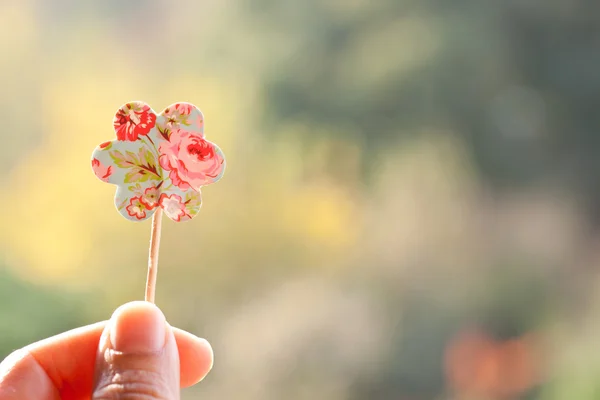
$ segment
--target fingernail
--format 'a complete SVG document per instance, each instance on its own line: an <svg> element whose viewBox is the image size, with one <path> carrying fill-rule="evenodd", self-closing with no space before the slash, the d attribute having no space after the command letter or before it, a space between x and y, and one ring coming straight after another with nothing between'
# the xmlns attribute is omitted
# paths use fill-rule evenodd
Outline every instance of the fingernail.
<svg viewBox="0 0 600 400"><path fill-rule="evenodd" d="M166 320L164 314L154 305L147 302L133 302L124 305L117 309L111 318L110 339L113 349L123 353L151 353L161 351L165 344L166 332Z"/></svg>

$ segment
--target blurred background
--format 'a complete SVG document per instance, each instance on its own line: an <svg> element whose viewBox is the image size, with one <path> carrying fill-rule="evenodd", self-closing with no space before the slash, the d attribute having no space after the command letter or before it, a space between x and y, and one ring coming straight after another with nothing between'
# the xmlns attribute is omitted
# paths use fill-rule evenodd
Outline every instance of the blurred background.
<svg viewBox="0 0 600 400"><path fill-rule="evenodd" d="M184 399L305 400L556 400L600 398L600 2L587 0L257 0L153 1L0 0L0 167L0 359L26 343L107 317L122 303L143 298L150 223L128 223L112 205L115 188L94 178L88 161L95 146L114 137L112 118L121 103L141 99L157 110L177 101L193 102L205 112L207 136L224 150L229 164L223 180L203 190L204 204L199 216L189 223L164 222L157 299L172 324L207 338L213 345L217 362L204 383L185 392Z"/></svg>

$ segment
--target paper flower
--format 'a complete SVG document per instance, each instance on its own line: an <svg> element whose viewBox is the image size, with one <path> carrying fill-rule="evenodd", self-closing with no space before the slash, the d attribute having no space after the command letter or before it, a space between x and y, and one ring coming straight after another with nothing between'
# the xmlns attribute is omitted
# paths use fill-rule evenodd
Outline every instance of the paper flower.
<svg viewBox="0 0 600 400"><path fill-rule="evenodd" d="M137 101L125 104L117 112L114 119L114 129L118 139L100 144L94 151L91 163L94 174L103 181L116 185L115 205L120 213L129 220L140 221L150 218L159 206L170 219L177 222L189 220L197 214L201 206L201 187L218 181L223 175L225 168L225 159L221 150L214 144L205 139L203 113L193 105L188 103L177 103L168 107L158 115L145 103Z"/></svg>

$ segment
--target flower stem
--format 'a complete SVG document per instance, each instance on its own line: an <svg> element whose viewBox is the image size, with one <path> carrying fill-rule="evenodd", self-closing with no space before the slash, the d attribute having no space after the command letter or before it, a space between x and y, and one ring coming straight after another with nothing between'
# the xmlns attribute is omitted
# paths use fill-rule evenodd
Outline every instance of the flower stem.
<svg viewBox="0 0 600 400"><path fill-rule="evenodd" d="M140 140L149 147L154 150L153 154L156 155L157 159L157 163L158 162L158 158L160 155L157 147L154 142L150 137L151 136L145 135L147 136L140 136ZM144 138L149 139L147 140L151 143L150 144L144 140Z"/></svg>
<svg viewBox="0 0 600 400"><path fill-rule="evenodd" d="M146 136L146 137L150 142L155 149L156 149L156 146L153 141L149 135Z"/></svg>
<svg viewBox="0 0 600 400"><path fill-rule="evenodd" d="M150 240L149 256L145 300L152 303L155 303L155 296L158 264L162 219L162 209L158 207L152 218L152 224Z"/></svg>

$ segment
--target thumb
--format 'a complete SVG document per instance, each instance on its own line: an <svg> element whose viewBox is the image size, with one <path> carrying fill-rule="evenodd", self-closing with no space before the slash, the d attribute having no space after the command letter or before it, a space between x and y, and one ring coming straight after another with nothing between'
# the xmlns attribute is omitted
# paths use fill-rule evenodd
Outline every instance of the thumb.
<svg viewBox="0 0 600 400"><path fill-rule="evenodd" d="M118 308L107 325L101 337L96 363L94 388L92 400L129 399L143 399L180 400L180 371L178 350L172 329L166 322L164 315L155 305L147 302L132 302Z"/></svg>

